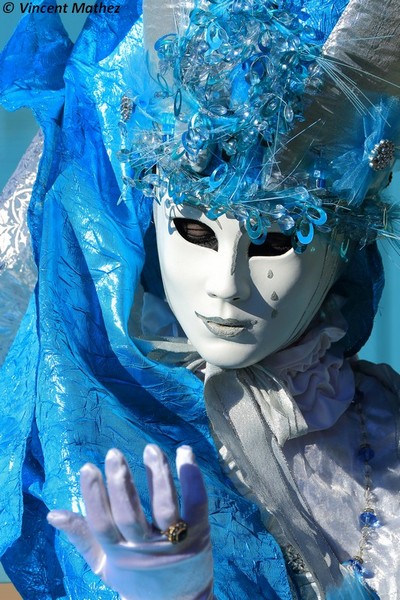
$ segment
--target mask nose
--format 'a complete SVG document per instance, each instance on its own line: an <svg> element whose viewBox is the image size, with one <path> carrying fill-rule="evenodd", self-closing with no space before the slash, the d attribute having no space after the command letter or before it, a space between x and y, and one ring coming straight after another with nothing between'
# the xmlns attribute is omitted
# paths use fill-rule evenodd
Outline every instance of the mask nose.
<svg viewBox="0 0 400 600"><path fill-rule="evenodd" d="M206 291L209 297L214 298L218 298L226 301L237 302L249 299L251 289L250 284L250 274L247 256L241 256L231 250L230 252L217 251L218 259L214 262L213 269L210 273L206 283Z"/></svg>

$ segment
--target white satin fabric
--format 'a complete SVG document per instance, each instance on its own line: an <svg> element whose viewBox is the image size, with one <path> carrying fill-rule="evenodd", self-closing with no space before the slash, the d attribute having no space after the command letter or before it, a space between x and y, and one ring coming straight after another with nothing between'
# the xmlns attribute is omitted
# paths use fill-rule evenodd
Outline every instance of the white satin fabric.
<svg viewBox="0 0 400 600"><path fill-rule="evenodd" d="M357 451L360 444L360 421L356 412L351 406L332 427L288 441L284 447L284 452L300 492L310 507L313 516L324 531L340 562L358 554L360 536L358 517L364 507L364 478L363 465L357 457ZM353 364L358 382L358 388L365 393L364 411L366 415L369 440L375 452L372 462L372 479L376 501L375 508L382 526L376 529L372 543L364 556L365 566L373 576L367 580L369 585L377 591L382 600L397 600L400 592L400 466L398 444L398 397L395 392L395 385L399 389L399 376L384 364L379 367L363 362Z"/></svg>
<svg viewBox="0 0 400 600"><path fill-rule="evenodd" d="M27 222L27 213L33 186L36 179L38 164L42 153L43 143L43 136L39 131L21 159L15 171L0 194L0 364L2 363L14 338L26 309L37 278L36 269L33 259Z"/></svg>
<svg viewBox="0 0 400 600"><path fill-rule="evenodd" d="M351 405L340 416L340 407L346 408L346 400L343 391L335 397L315 393L318 376L315 369L309 369L311 355L315 355L317 348L300 359L302 348L298 347L297 352L298 364L291 363L291 376L286 371L286 380L295 400L314 431L286 442L283 449L300 492L309 506L313 516L325 533L340 562L358 554L360 535L358 516L365 506L364 497L364 473L363 464L357 457L361 434L360 417ZM342 367L330 374L333 389L340 379L351 389L351 368L354 372L358 389L364 393L364 409L369 441L376 455L371 462L376 513L382 525L375 530L373 542L364 554L365 566L372 575L368 580L369 585L376 590L382 599L395 600L400 597L400 481L399 440L399 408L400 376L386 365L373 365L364 361L344 361ZM326 353L320 360L320 379L322 387L327 386L327 375L332 368L332 363ZM320 350L325 346L327 331L320 332ZM272 362L283 367L284 357L276 357ZM309 393L304 393L306 376L309 375ZM304 341L307 346L310 342L310 333ZM286 351L294 356L294 348ZM339 376L340 371L346 375Z"/></svg>

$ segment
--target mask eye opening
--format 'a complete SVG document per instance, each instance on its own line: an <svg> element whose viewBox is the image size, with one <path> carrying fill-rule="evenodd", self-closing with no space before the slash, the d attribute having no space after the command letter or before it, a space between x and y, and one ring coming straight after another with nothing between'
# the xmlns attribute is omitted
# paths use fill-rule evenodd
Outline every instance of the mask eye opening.
<svg viewBox="0 0 400 600"><path fill-rule="evenodd" d="M218 252L218 241L214 232L211 228L204 223L200 221L192 219L183 218L174 218L173 223L176 230L180 235L184 239L189 243L213 250Z"/></svg>
<svg viewBox="0 0 400 600"><path fill-rule="evenodd" d="M279 232L269 232L266 239L263 243L258 245L251 242L248 249L248 258L255 257L280 256L292 250L292 244L291 237L285 235Z"/></svg>

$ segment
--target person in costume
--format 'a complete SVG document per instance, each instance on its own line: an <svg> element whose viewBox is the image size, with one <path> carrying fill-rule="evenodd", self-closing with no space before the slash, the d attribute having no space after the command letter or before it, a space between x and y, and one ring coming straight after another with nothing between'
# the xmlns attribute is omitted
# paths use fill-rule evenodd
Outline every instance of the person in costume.
<svg viewBox="0 0 400 600"><path fill-rule="evenodd" d="M13 499L2 513L4 563L25 598L115 598L110 586L126 598L396 598L398 583L398 377L387 367L368 365L353 357L369 335L383 283L382 267L375 239L394 235L395 209L378 198L389 179L397 142L396 55L392 49L399 23L395 3L329 2L284 3L215 2L202 4L189 14L182 5L169 12L147 4L146 55L140 47L141 29L135 7L123 7L124 20L112 23L110 15L90 19L66 66L64 95L60 74L70 49L56 18L45 53L59 56L60 61L32 61L24 87L20 70L6 68L14 49L11 42L4 56L2 84L14 108L29 99L39 117L47 142L29 212L39 276L34 298L3 368L3 387L11 391L3 409L3 499ZM144 337L135 337L131 311L134 289L142 271ZM82 472L82 489L88 520L73 515L84 508L77 473L84 462L100 464L109 447L118 447L107 455L108 496L96 468L87 465ZM176 459L184 498L181 515L165 459L155 443ZM48 508L72 508L73 512L50 512L51 523L68 532L72 545L45 523ZM24 24L32 49L40 32L40 17ZM152 204L153 199L162 288L150 225ZM140 459L144 447L152 500L144 498L145 476ZM129 477L127 463L133 466L144 514ZM208 497L214 564L212 568L205 489ZM47 67L38 90L37 63ZM89 570L74 545L104 582ZM204 477L205 490L191 449L190 444ZM159 61L151 58L155 41ZM126 166L121 174L116 153ZM124 185L124 203L116 201Z"/></svg>

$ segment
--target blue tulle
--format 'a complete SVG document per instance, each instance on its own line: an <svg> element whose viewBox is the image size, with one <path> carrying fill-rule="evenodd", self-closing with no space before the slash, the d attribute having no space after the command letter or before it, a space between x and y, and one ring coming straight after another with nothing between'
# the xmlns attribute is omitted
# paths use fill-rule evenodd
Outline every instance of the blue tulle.
<svg viewBox="0 0 400 600"><path fill-rule="evenodd" d="M144 445L150 441L160 444L172 460L176 447L184 442L192 445L205 474L208 489L216 570L216 594L219 600L243 598L291 598L281 551L262 525L257 509L238 494L220 471L205 412L201 382L184 368L167 368L146 358L128 335L128 323L133 297L145 259L144 236L151 217L151 204L137 195L119 205L121 171L115 156L121 145L116 126L123 83L113 76L124 53L118 45L137 18L141 8L130 0L124 1L119 15L96 14L89 19L73 51L57 15L30 15L24 19L1 59L1 98L10 110L30 105L46 135L45 149L32 199L29 218L39 277L33 299L0 375L2 398L0 418L1 443L0 466L1 545L4 565L24 599L69 598L79 600L118 598L90 570L66 539L47 526L45 518L48 508L81 508L77 470L88 460L102 466L106 450L115 445L127 455L149 515L144 469L141 458Z"/></svg>

